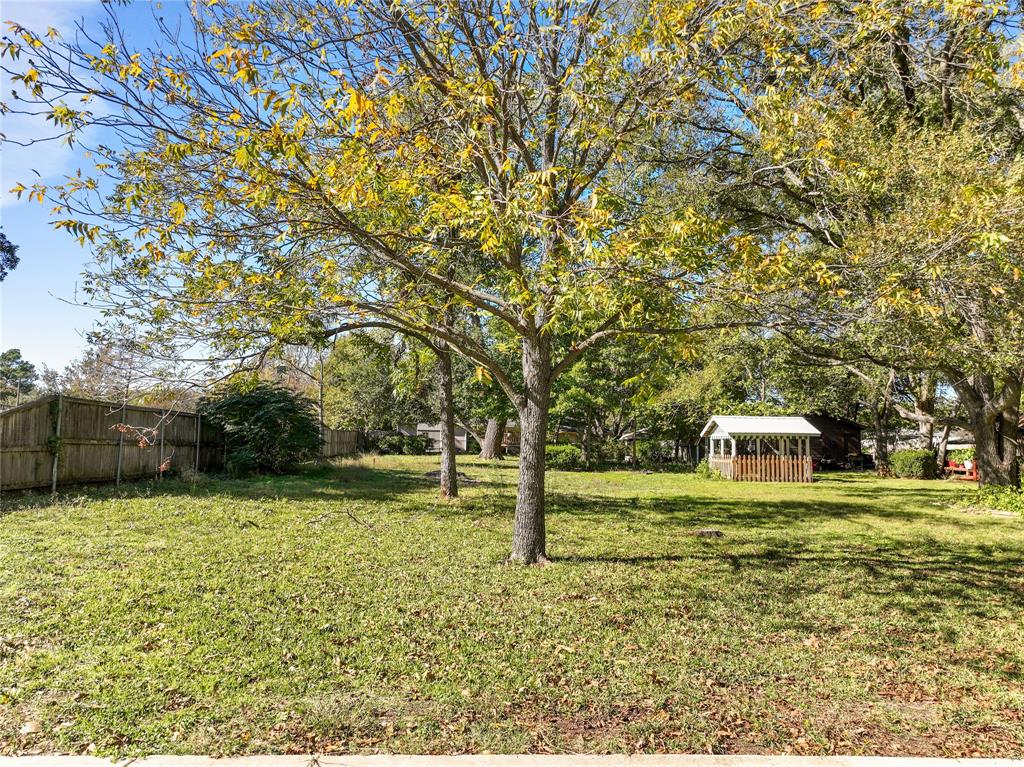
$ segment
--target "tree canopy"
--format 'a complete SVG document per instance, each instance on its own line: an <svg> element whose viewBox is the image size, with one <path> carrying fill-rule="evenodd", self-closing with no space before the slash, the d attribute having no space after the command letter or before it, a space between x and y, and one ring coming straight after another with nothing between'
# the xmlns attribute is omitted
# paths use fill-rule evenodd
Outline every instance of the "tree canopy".
<svg viewBox="0 0 1024 767"><path fill-rule="evenodd" d="M4 351L0 356L0 396L4 405L12 405L32 393L35 388L38 377L35 366L23 358L19 349L12 348Z"/></svg>
<svg viewBox="0 0 1024 767"><path fill-rule="evenodd" d="M16 268L20 260L17 254L19 246L12 243L1 230L0 233L0 283Z"/></svg>

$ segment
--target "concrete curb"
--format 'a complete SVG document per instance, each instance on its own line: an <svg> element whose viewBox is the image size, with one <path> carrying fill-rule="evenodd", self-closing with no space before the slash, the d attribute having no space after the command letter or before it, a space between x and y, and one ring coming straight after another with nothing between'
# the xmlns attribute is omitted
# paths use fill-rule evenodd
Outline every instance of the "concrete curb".
<svg viewBox="0 0 1024 767"><path fill-rule="evenodd" d="M0 767L255 767L959 767L1024 767L1024 759L958 759L899 757L846 756L813 757L741 755L459 755L450 756L350 755L263 755L232 757L184 756L157 755L135 759L113 760L87 756L55 756L0 757Z"/></svg>

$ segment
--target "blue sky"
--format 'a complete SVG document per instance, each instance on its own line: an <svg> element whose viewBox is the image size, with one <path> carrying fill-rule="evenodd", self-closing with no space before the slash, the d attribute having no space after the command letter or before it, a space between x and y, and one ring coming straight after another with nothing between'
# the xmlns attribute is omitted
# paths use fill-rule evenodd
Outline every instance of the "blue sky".
<svg viewBox="0 0 1024 767"><path fill-rule="evenodd" d="M63 367L86 347L84 336L99 317L92 309L74 304L84 298L77 290L84 266L93 256L69 235L52 229L49 205L17 199L7 191L19 181L28 185L37 179L37 171L44 181L55 181L79 167L91 167L82 150L51 142L24 147L8 143L0 145L0 222L7 237L19 247L20 265L0 285L0 349L17 348L37 366ZM75 0L3 0L0 10L0 21L12 20L41 33L50 25L68 34L80 18L95 24L103 13L98 0L82 2ZM146 44L152 11L157 10L166 15L187 12L187 4L180 0L158 4L137 0L135 7L118 11L140 47ZM10 139L23 141L51 133L44 121L9 115L0 118L2 132ZM11 86L5 76L0 83L5 98L10 96Z"/></svg>

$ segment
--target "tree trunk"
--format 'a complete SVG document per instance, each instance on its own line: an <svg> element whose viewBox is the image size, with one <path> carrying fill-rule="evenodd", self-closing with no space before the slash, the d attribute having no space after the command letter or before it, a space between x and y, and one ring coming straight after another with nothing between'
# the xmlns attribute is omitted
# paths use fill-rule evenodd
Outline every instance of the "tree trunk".
<svg viewBox="0 0 1024 767"><path fill-rule="evenodd" d="M446 344L440 343L437 350L439 399L440 403L440 493L442 498L449 499L458 497L455 433L455 420L453 390L453 378L451 354Z"/></svg>
<svg viewBox="0 0 1024 767"><path fill-rule="evenodd" d="M895 371L890 370L885 383L876 400L872 402L870 408L873 420L875 435L873 457L877 474L881 476L888 476L891 470L889 457L888 430L888 424L892 402L892 395L896 380Z"/></svg>
<svg viewBox="0 0 1024 767"><path fill-rule="evenodd" d="M528 564L547 563L545 519L545 448L548 420L551 378L550 351L544 339L537 341L523 341L523 367L525 396L519 407L520 443L519 480L513 530L511 561Z"/></svg>
<svg viewBox="0 0 1024 767"><path fill-rule="evenodd" d="M942 477L944 474L948 452L948 444L950 435L952 428L952 423L948 421L944 425L941 432L936 452L936 464L938 473L937 476Z"/></svg>
<svg viewBox="0 0 1024 767"><path fill-rule="evenodd" d="M934 422L918 421L918 449L931 450L934 448Z"/></svg>
<svg viewBox="0 0 1024 767"><path fill-rule="evenodd" d="M887 475L890 470L887 423L888 407L884 401L874 405L871 409L873 418L875 435L873 453L876 472L880 475Z"/></svg>
<svg viewBox="0 0 1024 767"><path fill-rule="evenodd" d="M591 447L592 431L591 427L592 421L592 408L588 405L586 410L581 441L582 459L584 465L589 467L591 460Z"/></svg>
<svg viewBox="0 0 1024 767"><path fill-rule="evenodd" d="M915 410L919 417L918 424L918 445L919 449L933 450L934 443L935 379L929 372L921 375L917 383L915 395Z"/></svg>
<svg viewBox="0 0 1024 767"><path fill-rule="evenodd" d="M319 349L318 384L318 399L320 447L318 460L324 460L325 416L324 408L325 402L324 369L324 360L323 349Z"/></svg>
<svg viewBox="0 0 1024 767"><path fill-rule="evenodd" d="M1020 486L1019 447L1022 380L1019 376L1009 376L999 388L992 376L979 375L968 378L955 379L954 388L970 422L975 444L975 460L981 485Z"/></svg>
<svg viewBox="0 0 1024 767"><path fill-rule="evenodd" d="M480 458L489 460L500 459L504 456L503 438L507 423L507 419L490 418L487 422L484 438L481 444Z"/></svg>
<svg viewBox="0 0 1024 767"><path fill-rule="evenodd" d="M1004 485L1015 486L1019 484L1019 473L1016 466L1016 461L1009 459L1008 454L1016 452L1006 442L1003 437L1002 419L999 414L977 413L971 411L969 415L975 440L975 459L980 485Z"/></svg>
<svg viewBox="0 0 1024 767"><path fill-rule="evenodd" d="M1004 412L993 412L989 407L969 408L968 416L971 423L975 444L975 460L981 485L996 485L1019 486L1020 482L1017 439L1019 429L1016 423L1016 418Z"/></svg>

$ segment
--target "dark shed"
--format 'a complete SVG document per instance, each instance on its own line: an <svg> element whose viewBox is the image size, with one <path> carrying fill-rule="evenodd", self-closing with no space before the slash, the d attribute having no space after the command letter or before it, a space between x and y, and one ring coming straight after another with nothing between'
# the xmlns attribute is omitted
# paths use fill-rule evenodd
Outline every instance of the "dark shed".
<svg viewBox="0 0 1024 767"><path fill-rule="evenodd" d="M848 419L825 415L814 414L803 416L822 434L812 439L812 456L818 459L824 458L839 462L845 462L849 456L859 455L861 451L861 435L862 427L857 423Z"/></svg>

